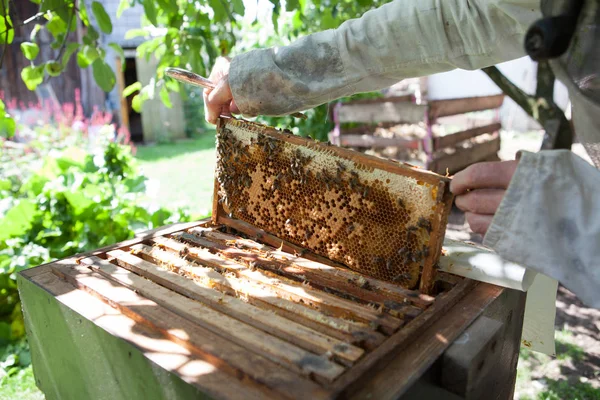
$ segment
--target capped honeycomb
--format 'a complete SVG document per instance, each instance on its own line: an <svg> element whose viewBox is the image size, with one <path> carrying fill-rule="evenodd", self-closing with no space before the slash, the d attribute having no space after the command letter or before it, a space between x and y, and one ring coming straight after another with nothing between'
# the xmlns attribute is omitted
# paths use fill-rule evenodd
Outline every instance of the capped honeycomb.
<svg viewBox="0 0 600 400"><path fill-rule="evenodd" d="M219 120L217 136L217 200L213 215L221 213L246 222L276 236L364 274L409 288L416 287L424 269L432 272L439 256L451 200L447 178L392 161L380 159L349 150L313 141L250 122L229 118Z"/></svg>

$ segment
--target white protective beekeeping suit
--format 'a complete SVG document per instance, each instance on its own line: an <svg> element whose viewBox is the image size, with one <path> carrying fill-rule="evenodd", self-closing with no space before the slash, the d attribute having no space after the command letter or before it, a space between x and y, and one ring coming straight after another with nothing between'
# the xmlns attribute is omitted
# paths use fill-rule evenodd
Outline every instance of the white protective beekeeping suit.
<svg viewBox="0 0 600 400"><path fill-rule="evenodd" d="M229 81L235 102L244 116L281 115L306 109L346 95L385 88L405 78L428 75L457 68L477 69L524 56L523 42L526 31L533 22L542 17L540 0L397 0L365 14L361 19L347 21L338 28L307 36L285 47L256 50L234 57L229 72ZM484 244L496 250L503 258L523 265L555 278L578 295L588 306L600 307L600 171L569 151L545 151L537 153L523 153L509 188L484 239ZM598 56L600 52L598 37L599 0L586 0L572 45L561 59L551 62L556 75L569 88L577 137L583 142L596 166L600 168L600 151L595 151L600 141L600 108L598 104Z"/></svg>

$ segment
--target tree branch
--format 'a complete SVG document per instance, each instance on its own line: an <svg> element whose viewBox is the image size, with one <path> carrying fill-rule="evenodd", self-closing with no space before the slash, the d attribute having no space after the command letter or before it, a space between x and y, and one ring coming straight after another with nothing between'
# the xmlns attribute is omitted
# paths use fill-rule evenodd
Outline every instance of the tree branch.
<svg viewBox="0 0 600 400"><path fill-rule="evenodd" d="M554 76L549 65L545 63L541 63L542 67L542 73L538 72L538 86L536 96L529 95L519 88L502 74L495 66L488 67L482 69L502 91L518 104L524 111L539 123L547 131L541 149L570 149L572 142L573 134L570 123L566 118L563 111L553 102L553 92ZM551 79L549 75L545 75L548 71L551 75ZM537 96L538 92L541 96Z"/></svg>
<svg viewBox="0 0 600 400"><path fill-rule="evenodd" d="M58 53L57 57L55 58L55 62L58 62L63 53L65 49L68 38L70 33L70 29L73 21L73 19L77 11L75 8L75 4L73 3L74 8L69 19L68 25L67 26L67 30L64 38Z"/></svg>

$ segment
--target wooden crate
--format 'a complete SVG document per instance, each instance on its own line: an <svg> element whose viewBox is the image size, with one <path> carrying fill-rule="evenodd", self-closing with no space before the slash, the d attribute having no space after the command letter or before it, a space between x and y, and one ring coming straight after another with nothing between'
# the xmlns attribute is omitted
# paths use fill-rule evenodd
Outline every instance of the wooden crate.
<svg viewBox="0 0 600 400"><path fill-rule="evenodd" d="M415 151L426 158L423 167L440 174L455 173L476 162L491 160L497 160L497 153L501 147L499 133L501 126L497 118L475 126L464 126L459 132L439 137L433 133L433 127L440 124L439 119L469 113L490 110L497 110L503 103L504 95L487 96L441 100L434 100L421 104L416 104L413 96L390 97L378 99L360 100L347 103L339 103L333 109L333 116L336 126L329 136L331 143L341 146L359 148L374 148L397 147ZM424 124L427 132L424 138L413 139L400 137L380 137L372 134L377 127L386 129L401 124ZM342 129L341 124L350 122L360 123L364 125L348 129ZM400 161L414 162L414 160L404 159Z"/></svg>
<svg viewBox="0 0 600 400"><path fill-rule="evenodd" d="M430 355L440 354L503 290L499 288L439 273L436 285L438 294L429 296L368 277L350 270L308 260L244 237L230 227L214 225L207 220L189 224L182 224L102 250L25 271L20 278L40 286L105 329L145 350L147 356L165 352L165 348L132 337L131 332L141 332L143 338L164 339L174 350L173 357L159 358L156 362L209 396L219 398L326 398L352 397L355 390L387 377L385 366L391 361L405 358L408 365L385 382L386 389L401 394L435 361ZM69 300L74 292L90 295L108 307L101 315L113 314L132 322L106 322L98 316L86 316L86 307L82 300ZM174 368L170 361L176 354L189 368ZM26 320L31 296L25 296ZM34 369L38 355L34 349Z"/></svg>

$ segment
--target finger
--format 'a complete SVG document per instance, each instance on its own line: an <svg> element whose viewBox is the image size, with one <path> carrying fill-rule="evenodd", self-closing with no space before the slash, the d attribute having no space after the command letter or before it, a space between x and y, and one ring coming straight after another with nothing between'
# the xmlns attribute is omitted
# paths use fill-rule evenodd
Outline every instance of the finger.
<svg viewBox="0 0 600 400"><path fill-rule="evenodd" d="M501 189L477 189L458 196L456 197L455 202L456 206L463 211L479 214L489 215L493 215L499 206L506 191Z"/></svg>
<svg viewBox="0 0 600 400"><path fill-rule="evenodd" d="M207 94L205 104L207 112L206 117L207 121L212 124L216 124L217 119L221 115L230 115L229 107L232 100L232 96L227 77L220 80L215 89L211 91Z"/></svg>
<svg viewBox="0 0 600 400"><path fill-rule="evenodd" d="M487 231L492 221L493 217L492 215L484 215L467 212L465 215L467 221L472 231L479 234L484 235Z"/></svg>
<svg viewBox="0 0 600 400"><path fill-rule="evenodd" d="M240 114L240 111L235 102L235 100L232 100L230 104L230 111L231 113Z"/></svg>
<svg viewBox="0 0 600 400"><path fill-rule="evenodd" d="M213 82L218 82L223 76L228 75L229 71L230 59L226 57L218 57L214 65L208 78L210 80Z"/></svg>
<svg viewBox="0 0 600 400"><path fill-rule="evenodd" d="M464 170L455 175L450 184L450 189L456 196L464 193L468 190L482 188L507 189L519 161L505 161L503 162L484 162L471 165Z"/></svg>

